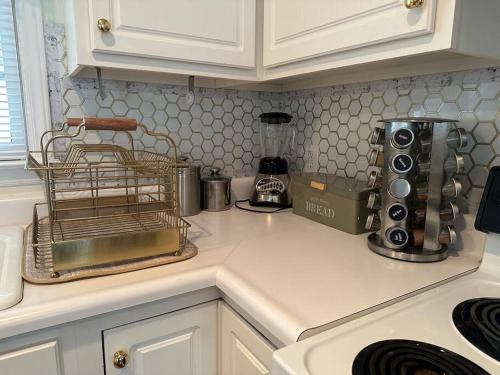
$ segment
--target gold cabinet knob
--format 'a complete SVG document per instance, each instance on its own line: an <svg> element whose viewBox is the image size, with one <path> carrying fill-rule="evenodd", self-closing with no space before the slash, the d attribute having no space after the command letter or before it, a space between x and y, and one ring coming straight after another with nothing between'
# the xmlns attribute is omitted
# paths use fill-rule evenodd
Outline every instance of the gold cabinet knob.
<svg viewBox="0 0 500 375"><path fill-rule="evenodd" d="M404 1L406 8L411 9L421 8L424 4L424 0L406 0Z"/></svg>
<svg viewBox="0 0 500 375"><path fill-rule="evenodd" d="M113 358L113 364L115 368L122 368L126 367L129 361L129 357L127 352L122 350L119 350L114 353Z"/></svg>
<svg viewBox="0 0 500 375"><path fill-rule="evenodd" d="M111 24L107 19L103 18L99 18L97 21L97 26L100 31L105 32L109 32L111 29Z"/></svg>

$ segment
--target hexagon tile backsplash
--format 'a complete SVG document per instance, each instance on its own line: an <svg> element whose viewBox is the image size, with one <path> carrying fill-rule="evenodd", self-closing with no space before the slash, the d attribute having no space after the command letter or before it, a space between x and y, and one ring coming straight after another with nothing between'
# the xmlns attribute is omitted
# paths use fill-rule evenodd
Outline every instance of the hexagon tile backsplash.
<svg viewBox="0 0 500 375"><path fill-rule="evenodd" d="M258 139L258 124L254 121L260 113L279 109L279 96L272 94L243 92L228 90L197 89L193 106L185 103L185 87L117 81L104 81L107 95L106 100L101 100L94 80L84 79L71 79L64 84L63 105L63 112L66 117L94 116L99 117L123 117L135 118L151 130L166 133L175 141L181 154L188 156L191 160L205 166L216 166L222 168L227 175L250 174L257 167L259 154ZM158 149L152 140L139 133L135 137L141 146Z"/></svg>
<svg viewBox="0 0 500 375"><path fill-rule="evenodd" d="M232 90L196 89L195 104L189 106L185 100L186 87L143 83L105 80L104 85L107 96L104 101L99 98L96 81L92 79L71 79L67 77L64 24L45 24L48 72L53 125L60 124L64 117L87 116L123 116L136 118L151 129L168 132L177 143L181 152L204 166L219 166L229 175L251 174L258 165L259 154L258 115L265 111L280 110L292 113L297 121L297 148L291 164L293 170L303 170L308 149L317 149L319 154L319 171L366 180L369 169L367 157L370 148L368 142L371 131L380 119L399 116L435 116L459 119L461 126L470 132L468 146L461 151L465 156L466 173L461 178L466 195L477 199L485 182L489 167L500 163L500 69L495 68L380 81L282 93L269 93ZM135 137L147 147L157 146L139 134Z"/></svg>
<svg viewBox="0 0 500 375"><path fill-rule="evenodd" d="M440 74L338 86L326 88L285 93L283 99L283 108L296 116L298 130L295 169L303 170L308 149L312 147L317 148L319 153L319 171L366 180L370 169L367 158L370 147L368 141L371 132L378 120L402 116L426 116L459 119L459 124L469 132L467 147L459 150L465 157L465 175L460 177L466 195L471 196L476 200L481 193L488 174L488 167L500 164L500 67L480 70Z"/></svg>

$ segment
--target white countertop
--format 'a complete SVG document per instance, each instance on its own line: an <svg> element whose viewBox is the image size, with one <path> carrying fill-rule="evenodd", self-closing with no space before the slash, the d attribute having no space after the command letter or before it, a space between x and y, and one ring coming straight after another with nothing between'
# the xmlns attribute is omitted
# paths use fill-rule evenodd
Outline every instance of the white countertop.
<svg viewBox="0 0 500 375"><path fill-rule="evenodd" d="M475 269L480 262L485 238L477 232L471 231L463 234L464 250L442 262L430 264L415 264L388 259L372 253L366 246L366 235L352 236L287 212L272 214L256 214L233 209L215 214L206 212L188 219L193 225L190 236L199 249L199 255L187 261L129 273L47 286L25 284L24 299L12 308L0 312L0 339L6 337L157 300L217 285L224 294L245 311L262 327L285 345L295 342L304 331L329 324L413 292Z"/></svg>

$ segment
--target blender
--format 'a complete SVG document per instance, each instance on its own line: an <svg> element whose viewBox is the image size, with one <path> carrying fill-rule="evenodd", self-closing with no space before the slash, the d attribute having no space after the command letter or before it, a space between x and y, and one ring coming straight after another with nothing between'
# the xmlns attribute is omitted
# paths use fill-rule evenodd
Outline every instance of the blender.
<svg viewBox="0 0 500 375"><path fill-rule="evenodd" d="M254 181L254 191L249 203L253 206L265 206L285 208L291 206L292 201L290 179L288 172L288 163L285 156L292 147L295 136L295 127L292 123L292 115L280 112L269 112L260 115L260 139L261 157L257 174Z"/></svg>

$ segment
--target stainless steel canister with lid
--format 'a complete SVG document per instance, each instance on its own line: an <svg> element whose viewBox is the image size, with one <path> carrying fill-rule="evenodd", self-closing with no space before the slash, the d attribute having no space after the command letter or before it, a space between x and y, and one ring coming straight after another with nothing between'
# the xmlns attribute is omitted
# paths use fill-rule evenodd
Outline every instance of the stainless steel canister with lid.
<svg viewBox="0 0 500 375"><path fill-rule="evenodd" d="M197 215L201 210L201 205L200 201L201 197L200 188L200 166L188 162L186 157L179 157L180 161L177 166L177 181L179 205L179 215L182 217Z"/></svg>
<svg viewBox="0 0 500 375"><path fill-rule="evenodd" d="M202 177L202 209L209 211L221 211L229 209L231 206L231 178L220 174L220 168L216 167L212 167L208 176Z"/></svg>

